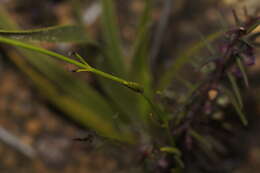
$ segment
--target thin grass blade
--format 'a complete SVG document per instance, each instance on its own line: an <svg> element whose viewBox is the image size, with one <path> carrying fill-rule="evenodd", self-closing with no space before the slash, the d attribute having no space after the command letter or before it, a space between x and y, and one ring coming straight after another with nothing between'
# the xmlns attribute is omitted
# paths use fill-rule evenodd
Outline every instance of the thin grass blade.
<svg viewBox="0 0 260 173"><path fill-rule="evenodd" d="M223 90L225 93L229 98L231 103L234 107L240 119L244 126L247 126L248 122L246 117L243 112L242 109L239 104L235 98L235 97L232 92L225 88L223 88Z"/></svg>
<svg viewBox="0 0 260 173"><path fill-rule="evenodd" d="M246 87L249 87L249 83L248 78L246 72L246 70L244 64L240 61L242 60L238 58L237 57L236 62L242 74L244 82L245 82Z"/></svg>
<svg viewBox="0 0 260 173"><path fill-rule="evenodd" d="M198 52L200 50L206 46L206 44L207 44L217 39L224 33L223 31L219 31L212 34L211 34L205 38L208 41L200 41L184 51L185 52L173 60L175 60L169 68L169 69L164 72L161 76L162 76L159 82L157 87L159 90L163 90L169 86L174 78L175 78L180 69L186 64L191 61L193 61L193 59L191 57L196 55Z"/></svg>
<svg viewBox="0 0 260 173"><path fill-rule="evenodd" d="M130 139L132 135L129 132L126 127L120 124L115 127L124 127L119 129L114 127L114 123L112 119L113 115L117 113L111 106L99 93L95 91L85 83L77 79L66 72L57 65L54 60L50 58L39 53L29 51L18 48L19 53L25 57L27 62L28 62L35 68L32 68L26 64L24 66L25 61L21 57L13 56L13 54L9 56L16 65L26 74L33 80L35 84L41 92L44 92L49 101L66 113L66 115L75 120L84 126L90 127L101 133L103 135L107 137L115 138L119 140ZM12 22L11 18L5 10L0 7L0 19L5 18L4 23L0 23L0 26L11 29L15 30L18 28L16 24Z"/></svg>
<svg viewBox="0 0 260 173"><path fill-rule="evenodd" d="M210 150L212 149L212 144L208 142L208 140L204 137L198 133L194 130L189 130L189 134L195 139L203 146Z"/></svg>
<svg viewBox="0 0 260 173"><path fill-rule="evenodd" d="M169 153L174 154L178 156L181 156L182 155L180 150L178 148L174 147L162 147L161 146L160 151Z"/></svg>
<svg viewBox="0 0 260 173"><path fill-rule="evenodd" d="M144 10L139 23L136 40L134 44L134 48L133 52L132 61L130 72L131 79L140 83L144 86L145 95L150 98L152 98L151 81L152 80L150 67L149 56L150 31L151 18L152 0L145 0L145 5ZM138 104L142 113L141 114L145 120L146 118L147 120L149 110L150 112L150 107L146 100L141 97L140 96L138 100Z"/></svg>
<svg viewBox="0 0 260 173"><path fill-rule="evenodd" d="M240 90L237 84L236 79L234 76L234 75L229 72L228 71L227 75L230 82L232 86L232 88L235 94L235 96L238 102L240 107L243 107L242 96L241 98Z"/></svg>
<svg viewBox="0 0 260 173"><path fill-rule="evenodd" d="M87 42L88 40L84 28L80 26L72 25L65 25L61 26L55 26L44 28L28 30L8 30L0 29L0 36L6 37L8 38L20 40L24 41L28 41L51 42Z"/></svg>
<svg viewBox="0 0 260 173"><path fill-rule="evenodd" d="M104 35L106 45L105 50L105 54L108 58L107 63L110 69L109 69L114 75L125 78L126 77L126 73L124 61L123 54L121 46L122 45L119 34L119 27L117 23L117 18L115 12L115 4L114 0L103 0L101 1L102 5L102 13L101 17L102 25L103 37Z"/></svg>
<svg viewBox="0 0 260 173"><path fill-rule="evenodd" d="M10 57L17 66L33 81L44 94L45 96L49 98L52 103L53 103L60 109L67 113L69 116L80 124L86 127L89 127L96 130L100 135L121 141L122 140L124 141L133 138L125 134L123 134L115 129L114 123L112 118L106 115L101 116L101 111L98 112L92 104L89 108L86 103L87 102L83 102L80 98L75 97L70 93L65 91L66 94L62 94L62 91L58 89L55 85L44 77L39 73L34 70L22 59L16 53L12 52ZM112 114L112 110L108 108L106 111L102 110L103 113L107 113ZM93 100L97 100L98 97L91 99L90 103L91 102L96 102ZM103 108L101 102L93 104L101 104L99 110ZM79 93L85 96L88 96L84 93Z"/></svg>

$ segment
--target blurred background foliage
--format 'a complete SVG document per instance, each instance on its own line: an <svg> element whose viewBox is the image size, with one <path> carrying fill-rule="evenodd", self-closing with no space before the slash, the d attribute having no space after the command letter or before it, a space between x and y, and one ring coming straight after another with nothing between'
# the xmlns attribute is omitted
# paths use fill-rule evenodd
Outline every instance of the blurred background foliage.
<svg viewBox="0 0 260 173"><path fill-rule="evenodd" d="M157 0L119 0L115 1L103 0L98 1L94 0L40 0L36 1L28 0L6 0L0 2L0 26L1 36L29 42L72 58L70 52L77 52L85 58L92 66L127 80L138 82L144 87L146 97L162 102L156 102L156 107L161 108L160 103L168 106L166 111L171 112L180 104L184 104L188 93L192 91L201 78L196 68L207 62L209 55L207 47L208 43L203 40L203 36L207 39L217 37L217 33L227 26L235 26L230 9L234 8L240 11L245 4L250 14L260 9L258 0L237 1L233 0L214 1L200 0L195 2L178 0L165 2ZM143 172L136 158L142 157L140 153L143 148L136 148L137 145L127 147L116 141L137 142L149 149L150 142L157 139L165 141L161 130L156 129L152 137L147 122L150 118L150 112L155 113L145 98L123 86L109 80L85 72L79 73L71 73L78 67L62 62L58 63L53 59L41 54L18 48L14 49L1 44L0 55L1 96L0 103L0 110L2 115L0 121L2 141L0 152L2 153L0 171L5 172L36 172L72 172L127 172ZM250 89L243 89L241 93L245 106L245 111L249 121L249 126L245 129L237 120L237 116L224 116L229 114L234 114L234 110L228 105L215 116L219 118L224 117L230 121L222 123L226 130L214 134L228 146L228 151L209 135L205 138L195 132L191 134L199 146L185 160L188 164L184 172L225 172L258 172L259 154L259 142L257 138L259 106L258 82L259 64L257 59L256 65L249 70ZM218 151L222 154L221 159L215 159L214 153L200 151L211 147L207 140L215 142L214 146L218 146ZM75 138L87 138L82 142L73 139ZM209 129L203 129L206 134L210 134ZM63 27L50 27L56 25L63 25ZM215 160L207 163L207 159ZM49 27L42 30L38 28ZM77 23L77 27L71 26ZM157 90L162 92L155 94ZM20 29L25 30L22 34Z"/></svg>

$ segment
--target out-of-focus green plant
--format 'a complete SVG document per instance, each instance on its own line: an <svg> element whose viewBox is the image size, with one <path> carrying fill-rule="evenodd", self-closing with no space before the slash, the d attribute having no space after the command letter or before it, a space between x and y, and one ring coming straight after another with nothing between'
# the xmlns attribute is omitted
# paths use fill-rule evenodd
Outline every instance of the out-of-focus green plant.
<svg viewBox="0 0 260 173"><path fill-rule="evenodd" d="M0 29L0 42L17 47L17 52L8 51L11 60L35 82L41 92L57 107L79 123L94 130L100 135L108 139L132 144L137 146L144 145L152 146L143 148L141 154L145 160L149 158L165 170L178 169L185 166L182 160L182 143L184 135L187 147L192 139L196 141L208 152L214 148L210 141L215 140L211 137L205 137L198 132L195 125L199 117L207 114L206 112L216 113L209 108L217 104L217 97L221 98L224 93L229 97L237 112L243 124L247 125L247 121L243 113L243 106L236 75L232 70L238 68L247 87L249 85L244 64L248 59L253 58L252 48L249 35L259 24L259 18L251 18L244 24L240 24L233 30L217 32L208 36L197 44L186 50L172 63L171 68L164 73L159 81L153 81L149 60L150 26L152 22L151 18L152 0L144 0L145 7L138 26L136 40L133 44L131 63L128 69L125 61L125 57L122 48L117 21L114 0L101 0L102 12L101 18L102 24L102 34L105 44L101 46L98 42L91 40L82 28L84 26L58 26L34 30L22 31L12 21L4 9L0 8L0 26L5 29ZM219 57L215 59L206 59L206 64L212 63L217 67L206 74L206 80L193 84L179 77L179 70L186 64L195 61L191 57L204 47L210 48L212 41L225 37L221 51L210 52ZM93 65L88 64L85 59L78 54L74 53L74 59L36 46L30 41L51 42L75 42L79 44L93 44L99 48L99 56L106 59L102 62L97 62ZM167 106L155 99L156 95L163 96L167 95L167 91L173 79L181 80L189 90L184 100L176 107L174 112L170 111ZM74 75L62 69L50 56L78 67L75 72L89 72L96 75L99 85L104 93L102 94L88 84L74 77ZM229 80L232 85L226 85L225 80ZM160 165L163 159L164 167ZM152 155L158 155L155 159Z"/></svg>

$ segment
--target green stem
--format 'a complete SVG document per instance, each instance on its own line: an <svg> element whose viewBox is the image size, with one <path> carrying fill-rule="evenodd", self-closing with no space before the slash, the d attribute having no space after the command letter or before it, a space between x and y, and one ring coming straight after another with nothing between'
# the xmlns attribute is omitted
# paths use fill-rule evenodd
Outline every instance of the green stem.
<svg viewBox="0 0 260 173"><path fill-rule="evenodd" d="M101 71L90 66L86 63L82 63L59 54L42 48L38 47L25 43L15 40L3 37L0 37L0 42L3 43L19 47L31 50L32 51L37 52L50 56L54 57L58 59L75 65L81 68L81 69L78 70L78 72L82 71L86 71L94 73L99 75L105 78L112 80L121 84L134 91L139 93L143 93L143 87L139 84L135 82L127 81L123 79L119 78L107 73Z"/></svg>
<svg viewBox="0 0 260 173"><path fill-rule="evenodd" d="M51 56L64 61L82 68L86 68L86 65L83 64L75 60L71 59L67 57L51 51L49 51L45 49L28 44L22 42L7 38L3 37L0 37L0 42L11 45L23 48L28 49L32 51L41 53L46 55Z"/></svg>
<svg viewBox="0 0 260 173"><path fill-rule="evenodd" d="M164 128L165 129L170 142L172 146L175 146L175 143L171 133L169 125L169 121L168 120L164 118L164 114L163 110L159 109L161 108L156 107L154 103L153 103L149 97L147 97L143 92L142 95L145 99L150 105L151 107L157 115L159 120L160 127Z"/></svg>
<svg viewBox="0 0 260 173"><path fill-rule="evenodd" d="M112 75L99 70L92 67L88 67L90 68L81 69L76 72L87 71L88 71L103 77L111 80L121 84L136 92L141 93L143 93L143 88L140 86L141 85L135 82L127 81L118 77Z"/></svg>
<svg viewBox="0 0 260 173"><path fill-rule="evenodd" d="M159 121L160 124L164 123L163 118L163 113L160 109L156 107L154 103L152 102L150 98L143 93L142 95L143 97L149 104L156 114L157 114Z"/></svg>

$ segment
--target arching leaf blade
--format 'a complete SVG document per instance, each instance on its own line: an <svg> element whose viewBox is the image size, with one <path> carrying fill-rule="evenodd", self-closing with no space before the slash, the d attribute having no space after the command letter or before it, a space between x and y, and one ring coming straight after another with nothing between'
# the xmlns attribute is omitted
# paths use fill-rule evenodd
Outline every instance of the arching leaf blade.
<svg viewBox="0 0 260 173"><path fill-rule="evenodd" d="M60 26L55 26L44 28L28 30L12 30L0 29L0 36L1 36L18 40L26 41L53 42L87 42L89 41L86 35L84 28L80 26L74 25L62 25Z"/></svg>
<svg viewBox="0 0 260 173"><path fill-rule="evenodd" d="M199 50L200 50L206 46L206 45L220 37L223 33L223 31L219 31L212 34L211 34L205 38L205 40L200 41L192 46L186 50L171 63L172 64L162 75L157 87L159 90L163 90L170 85L172 81L176 76L179 71L184 65L193 60L191 57L197 54Z"/></svg>
<svg viewBox="0 0 260 173"><path fill-rule="evenodd" d="M105 45L104 52L107 58L108 58L107 65L110 69L110 73L111 72L115 75L121 77L126 78L126 71L125 67L123 54L121 45L121 40L119 34L119 27L117 21L118 21L115 12L115 4L113 0L103 0L101 1L102 9L101 21L102 23L102 31L105 41Z"/></svg>

